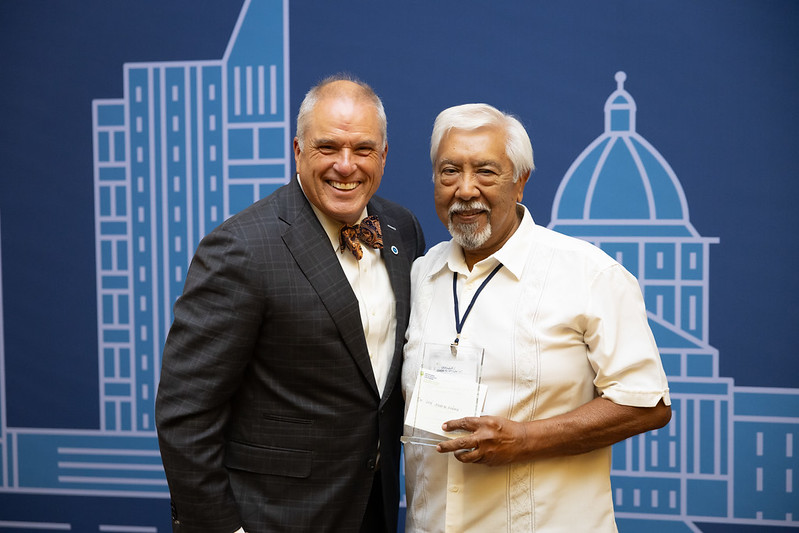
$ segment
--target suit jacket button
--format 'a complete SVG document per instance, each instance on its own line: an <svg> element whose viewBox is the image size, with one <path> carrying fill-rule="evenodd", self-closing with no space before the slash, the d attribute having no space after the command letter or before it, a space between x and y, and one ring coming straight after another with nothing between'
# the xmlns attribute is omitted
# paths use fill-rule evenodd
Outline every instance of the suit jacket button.
<svg viewBox="0 0 799 533"><path fill-rule="evenodd" d="M374 471L376 466L376 460L372 458L367 461L367 467L370 471Z"/></svg>

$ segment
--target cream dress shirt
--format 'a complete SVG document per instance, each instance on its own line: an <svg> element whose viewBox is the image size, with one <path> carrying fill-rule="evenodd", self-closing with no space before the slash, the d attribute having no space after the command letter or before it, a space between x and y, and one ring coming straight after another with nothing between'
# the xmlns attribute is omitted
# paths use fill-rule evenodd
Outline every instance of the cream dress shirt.
<svg viewBox="0 0 799 533"><path fill-rule="evenodd" d="M379 392L383 393L395 347L396 319L396 301L385 264L382 259L380 250L362 244L364 254L359 262L349 250L340 251L340 231L342 224L334 221L311 204L313 209L329 238L339 261L358 301L361 320L368 350ZM361 221L368 214L365 208L360 217Z"/></svg>
<svg viewBox="0 0 799 533"><path fill-rule="evenodd" d="M370 358L378 390L382 397L395 348L394 343L396 331L396 301L386 267L381 255L381 250L362 245L364 254L359 262L349 250L340 251L340 231L342 224L331 219L309 201L314 213L328 236L335 253L358 301L361 321ZM369 215L365 207L358 220L362 220ZM297 174L296 178L304 195L305 194L301 178Z"/></svg>
<svg viewBox="0 0 799 533"><path fill-rule="evenodd" d="M411 396L425 343L451 343L455 337L452 278L456 272L461 316L480 284L499 262L504 265L479 295L463 327L459 342L485 348L482 382L488 386L484 412L522 422L551 417L571 411L599 396L624 405L653 407L662 399L670 405L667 382L647 319L644 303L636 279L597 247L536 225L526 207L516 206L523 214L521 225L501 249L468 271L461 247L451 241L436 245L412 267L412 309L406 340L402 381L406 402ZM407 510L406 532L616 532L610 485L611 447L575 456L519 463L501 467L459 463L451 454L438 454L432 446L405 445Z"/></svg>

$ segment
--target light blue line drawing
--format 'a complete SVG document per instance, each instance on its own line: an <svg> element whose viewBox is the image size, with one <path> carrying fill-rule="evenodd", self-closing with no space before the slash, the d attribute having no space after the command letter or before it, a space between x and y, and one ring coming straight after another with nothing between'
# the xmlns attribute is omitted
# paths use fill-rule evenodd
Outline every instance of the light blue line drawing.
<svg viewBox="0 0 799 533"><path fill-rule="evenodd" d="M93 120L100 409L97 430L14 428L7 427L2 294L0 290L0 492L21 494L168 498L153 425L153 406L163 342L171 320L171 311L198 240L221 221L289 180L291 167L288 68L288 0L246 0L222 60L124 64L124 97L93 101ZM662 155L637 132L635 100L624 88L626 74L616 74L617 87L605 103L605 131L580 154L562 180L555 199L550 227L598 245L639 278L653 329L670 382L675 417L666 428L627 440L613 448L614 498L621 531L700 531L699 522L799 527L798 470L799 388L736 387L733 379L719 375L719 351L709 344L709 250L720 239L701 236L691 224L686 197L676 175ZM0 528L72 529L68 523L29 521L0 521ZM104 531L156 531L150 526L102 525ZM0 240L0 276L2 280L2 245Z"/></svg>
<svg viewBox="0 0 799 533"><path fill-rule="evenodd" d="M700 531L697 522L783 526L799 526L799 496L795 492L799 462L796 437L799 432L799 389L736 387L733 379L719 376L719 351L709 344L709 245L720 243L718 238L702 237L690 223L688 205L682 186L664 157L636 131L636 102L624 88L625 72L616 73L617 88L605 102L605 132L588 145L568 169L556 193L549 227L598 245L637 277L645 299L649 319L670 383L673 419L665 428L631 438L614 446L612 470L615 507L621 531Z"/></svg>
<svg viewBox="0 0 799 533"><path fill-rule="evenodd" d="M0 532L4 529L26 529L43 531L72 531L70 524L60 523L39 522L17 521L4 521L0 520Z"/></svg>
<svg viewBox="0 0 799 533"><path fill-rule="evenodd" d="M0 314L0 440L2 451L2 492L25 494L168 498L168 490L160 459L154 424L154 400L159 376L161 350L172 319L171 308L183 288L184 276L199 240L223 220L289 181L291 165L289 107L288 0L245 0L222 60L128 63L123 66L124 96L119 99L95 99L92 105L100 409L97 430L7 428L6 415L3 334ZM99 526L103 531L156 531L152 527L119 524Z"/></svg>
<svg viewBox="0 0 799 533"><path fill-rule="evenodd" d="M0 471L0 489L9 486L9 458L7 454L9 447L9 437L7 425L6 398L5 349L4 318L4 312L2 256L2 219L0 216Z"/></svg>

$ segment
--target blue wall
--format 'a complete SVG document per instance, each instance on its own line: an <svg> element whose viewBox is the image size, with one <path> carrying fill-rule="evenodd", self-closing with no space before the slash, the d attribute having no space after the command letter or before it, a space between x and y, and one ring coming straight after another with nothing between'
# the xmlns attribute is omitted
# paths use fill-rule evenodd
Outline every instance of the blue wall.
<svg viewBox="0 0 799 533"><path fill-rule="evenodd" d="M304 92L321 77L343 69L371 83L383 98L389 119L389 154L381 194L410 206L422 222L430 245L448 237L433 211L428 142L433 118L443 107L481 100L518 115L531 134L538 167L526 189L525 202L538 223L548 225L556 192L570 165L603 130L604 100L616 89L615 72L627 72L625 87L637 102L637 131L665 157L683 187L693 226L702 235L720 239L709 250L709 344L718 351L718 375L741 387L795 390L799 385L794 336L799 312L793 303L799 292L794 270L799 262L796 153L799 131L799 4L789 0L757 0L504 2L469 0L389 2L300 0L289 8L289 128ZM100 428L97 285L92 100L124 98L123 64L134 62L221 60L243 5L233 0L77 2L6 0L0 3L0 239L5 427L94 431ZM27 499L6 479L0 488L0 531L8 530L3 521L42 520L48 506L39 492ZM795 429L799 412L791 403L781 415L762 410L745 416L782 416ZM95 513L103 499L55 494ZM726 530L770 525L740 519ZM35 451L6 440L3 455L14 447L35 457ZM162 531L167 521L158 516L145 521ZM164 500L146 500L157 515ZM4 463L4 476L14 470Z"/></svg>

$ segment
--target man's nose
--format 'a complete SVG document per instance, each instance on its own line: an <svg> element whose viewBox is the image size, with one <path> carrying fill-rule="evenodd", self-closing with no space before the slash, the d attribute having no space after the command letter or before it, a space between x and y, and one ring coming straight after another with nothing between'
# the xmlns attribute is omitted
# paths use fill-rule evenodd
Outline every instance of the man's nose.
<svg viewBox="0 0 799 533"><path fill-rule="evenodd" d="M457 198L463 200L470 200L475 198L480 195L480 191L476 185L475 179L471 173L465 173L458 182L456 193Z"/></svg>
<svg viewBox="0 0 799 533"><path fill-rule="evenodd" d="M352 152L349 149L345 148L340 150L334 164L334 170L342 176L348 176L354 172L356 167L354 163Z"/></svg>

